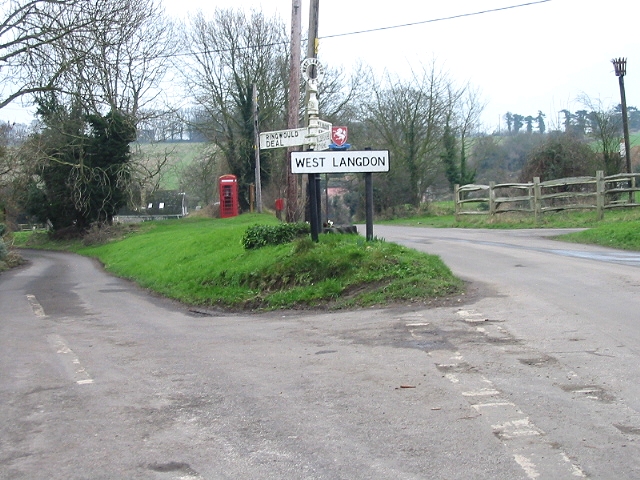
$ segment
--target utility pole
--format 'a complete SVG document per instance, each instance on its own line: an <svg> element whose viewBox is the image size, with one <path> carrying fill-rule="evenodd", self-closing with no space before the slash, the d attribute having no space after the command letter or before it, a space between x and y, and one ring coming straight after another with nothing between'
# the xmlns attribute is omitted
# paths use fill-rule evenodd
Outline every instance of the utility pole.
<svg viewBox="0 0 640 480"><path fill-rule="evenodd" d="M318 242L318 233L320 232L321 202L320 174L314 173L309 173L308 178L311 232L312 240ZM318 38L319 10L319 0L310 0L308 39L307 58L317 58ZM310 127L310 107L311 87L308 81L305 98L307 106L307 126ZM316 66L311 66L310 77L317 78ZM314 107L316 119L318 114L317 105Z"/></svg>
<svg viewBox="0 0 640 480"><path fill-rule="evenodd" d="M307 54L307 58L317 58L318 44L318 34L319 12L319 0L310 0L309 24L308 43Z"/></svg>
<svg viewBox="0 0 640 480"><path fill-rule="evenodd" d="M261 181L261 174L260 151L259 147L260 141L259 127L258 106L258 94L256 85L254 82L252 91L253 105L254 135L254 144L255 166L256 199L257 209L257 213L262 213L262 204Z"/></svg>
<svg viewBox="0 0 640 480"><path fill-rule="evenodd" d="M300 80L301 48L301 0L292 0L291 33L289 90L288 107L288 129L295 129L299 127ZM288 148L286 154L287 189L286 194L287 201L286 208L286 218L287 222L293 222L297 221L298 201L297 177L291 171L291 153L295 148Z"/></svg>

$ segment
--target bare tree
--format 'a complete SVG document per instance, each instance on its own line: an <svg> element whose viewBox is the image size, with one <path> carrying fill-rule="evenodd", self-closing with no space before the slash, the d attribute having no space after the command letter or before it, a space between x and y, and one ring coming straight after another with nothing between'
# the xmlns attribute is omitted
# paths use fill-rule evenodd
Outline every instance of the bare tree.
<svg viewBox="0 0 640 480"><path fill-rule="evenodd" d="M395 187L389 192L387 201L394 205L401 203L419 204L441 170L441 141L446 122L447 114L450 110L450 94L452 82L445 73L439 70L433 64L405 80L387 74L384 83L376 84L373 100L364 106L363 119L379 140L381 146L389 149L394 160L394 167L388 176L390 185Z"/></svg>
<svg viewBox="0 0 640 480"><path fill-rule="evenodd" d="M129 144L135 137L135 128L146 106L156 102L162 80L176 47L171 45L172 29L155 0L99 0L80 2L82 14L93 20L83 27L39 45L37 54L29 54L22 69L23 74L36 89L33 93L43 122L41 134L32 143L33 147L42 146L35 158L43 158L36 171L44 181L43 194L56 198L61 206L56 212L64 210L68 213L58 219L59 226L75 217L75 225L84 226L95 219L110 222L114 213L122 204L129 186L148 181L157 168L150 170L147 165L136 165L132 160ZM71 13L64 11L62 17Z"/></svg>
<svg viewBox="0 0 640 480"><path fill-rule="evenodd" d="M161 91L160 84L167 72L172 57L178 47L171 41L174 36L173 25L164 15L156 0L101 0L97 2L82 2L85 14L92 18L100 17L99 9L108 8L112 13L108 20L93 23L82 30L56 39L41 47L39 55L33 57L24 65L32 84L39 84L43 91L54 90L58 99L66 103L72 101L68 97L75 97L89 114L117 110L128 115L137 122L139 114L156 101Z"/></svg>
<svg viewBox="0 0 640 480"><path fill-rule="evenodd" d="M606 109L602 104L601 99L593 100L583 93L578 99L589 112L584 111L580 111L585 118L585 124L587 124L588 135L597 142L604 169L606 175L614 175L622 172L624 167L624 157L620 153L620 147L622 140L622 121L613 108Z"/></svg>
<svg viewBox="0 0 640 480"><path fill-rule="evenodd" d="M357 121L357 108L367 98L371 95L371 86L373 75L370 69L361 64L356 64L348 75L341 69L328 67L319 88L318 96L320 116L329 120L339 119L345 123L349 121ZM302 101L301 108L307 108Z"/></svg>
<svg viewBox="0 0 640 480"><path fill-rule="evenodd" d="M253 11L248 14L237 10L216 9L209 20L201 13L195 16L186 30L183 49L190 53L181 69L185 74L185 85L197 104L205 111L208 121L205 130L206 135L220 150L233 174L239 178L241 208L247 208L249 200L249 185L254 179L254 155L252 93L253 84L258 87L260 128L265 131L285 128L286 96L288 77L288 43L285 25L278 19L265 17L261 12ZM268 183L271 173L271 168L276 166L273 156L275 152L262 152L261 157L262 179Z"/></svg>
<svg viewBox="0 0 640 480"><path fill-rule="evenodd" d="M216 195L218 183L217 180L221 173L220 166L219 152L214 145L199 152L198 155L190 165L183 166L180 172L180 178L181 190L187 192L189 197L198 201L201 206L213 205L216 199Z"/></svg>
<svg viewBox="0 0 640 480"><path fill-rule="evenodd" d="M50 54L52 44L59 44L72 36L76 37L91 38L90 32L105 25L113 25L113 18L118 16L122 6L120 2L112 0L3 0L1 4L2 16L0 20L0 79L2 86L0 90L0 108L23 96L55 89L57 80L78 60L84 56L85 52L78 50L66 51L62 62L52 61ZM35 72L24 67L30 65L39 65L46 68Z"/></svg>
<svg viewBox="0 0 640 480"><path fill-rule="evenodd" d="M457 132L460 139L460 179L461 183L469 183L475 181L475 172L471 172L469 169L467 152L469 148L469 137L479 128L480 122L480 117L486 104L481 98L480 91L467 84L462 89L457 108L456 118L457 128Z"/></svg>

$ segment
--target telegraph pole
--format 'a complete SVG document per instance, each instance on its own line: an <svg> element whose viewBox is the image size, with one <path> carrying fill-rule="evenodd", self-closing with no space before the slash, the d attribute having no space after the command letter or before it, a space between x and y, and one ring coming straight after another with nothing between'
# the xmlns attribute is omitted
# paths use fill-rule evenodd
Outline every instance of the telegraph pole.
<svg viewBox="0 0 640 480"><path fill-rule="evenodd" d="M318 44L318 34L319 12L319 0L310 0L309 25L309 33L307 54L307 58L317 58Z"/></svg>
<svg viewBox="0 0 640 480"><path fill-rule="evenodd" d="M257 209L257 213L262 213L262 200L261 177L261 165L260 160L259 139L260 135L259 128L258 105L258 94L256 85L254 82L252 89L253 107L254 129L254 144L255 166L256 199Z"/></svg>
<svg viewBox="0 0 640 480"><path fill-rule="evenodd" d="M309 198L311 232L312 240L317 242L320 229L321 192L320 189L320 175L316 173L310 173L308 176ZM319 0L310 0L308 39L307 58L317 58L318 40L319 6ZM309 101L312 94L309 82L307 82L307 88L305 97L308 109L307 114L307 126L310 126L310 114ZM310 75L313 78L317 78L317 72L314 70L316 66L311 66ZM318 112L316 107L315 115L317 119Z"/></svg>
<svg viewBox="0 0 640 480"><path fill-rule="evenodd" d="M288 129L297 129L299 125L300 83L301 45L301 0L292 0L291 34L289 91L288 106ZM297 221L298 199L297 178L291 171L291 153L294 149L288 147L286 155L287 191L286 218L287 222L293 222Z"/></svg>

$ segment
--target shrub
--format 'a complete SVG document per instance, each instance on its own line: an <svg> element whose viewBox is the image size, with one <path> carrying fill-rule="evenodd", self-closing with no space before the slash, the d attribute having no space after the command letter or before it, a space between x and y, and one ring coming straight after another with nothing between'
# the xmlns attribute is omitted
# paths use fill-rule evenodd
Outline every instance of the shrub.
<svg viewBox="0 0 640 480"><path fill-rule="evenodd" d="M593 175L598 168L596 154L586 142L572 135L559 133L560 134L550 134L547 139L531 152L525 165L520 174L520 182L530 182L535 177L539 177L541 181L578 176Z"/></svg>
<svg viewBox="0 0 640 480"><path fill-rule="evenodd" d="M291 242L296 238L310 233L310 226L306 223L299 222L295 223L283 223L276 225L253 225L247 229L242 239L242 243L245 249L255 249L270 245L278 245Z"/></svg>

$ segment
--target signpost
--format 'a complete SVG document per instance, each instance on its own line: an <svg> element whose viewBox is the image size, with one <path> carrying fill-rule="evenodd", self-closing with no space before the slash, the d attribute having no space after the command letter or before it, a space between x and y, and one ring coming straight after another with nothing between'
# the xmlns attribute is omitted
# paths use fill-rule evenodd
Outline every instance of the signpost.
<svg viewBox="0 0 640 480"><path fill-rule="evenodd" d="M332 124L328 122L318 119L317 121L317 125L321 130L326 131L331 131L332 129Z"/></svg>
<svg viewBox="0 0 640 480"><path fill-rule="evenodd" d="M321 122L325 125L329 125L329 129L313 127L266 132L260 133L260 150L297 146L308 145L316 151L324 150L328 150L331 143L331 124L327 122Z"/></svg>
<svg viewBox="0 0 640 480"><path fill-rule="evenodd" d="M307 143L306 138L308 134L308 128L299 128L295 129L285 130L260 133L260 149L268 149L303 145Z"/></svg>
<svg viewBox="0 0 640 480"><path fill-rule="evenodd" d="M347 127L335 127L329 122L319 119L317 92L319 82L325 71L316 58L307 58L302 63L302 75L308 84L309 96L307 107L309 119L307 128L301 128L260 133L259 143L261 149L281 148L308 145L309 151L291 153L291 174L309 174L309 196L311 232L312 239L317 242L320 228L319 215L320 206L318 186L320 173L364 173L367 186L367 228L366 237L368 241L373 240L373 205L372 172L388 172L390 167L389 151L383 150L347 151ZM344 148L340 151L327 151L331 148Z"/></svg>
<svg viewBox="0 0 640 480"><path fill-rule="evenodd" d="M322 151L330 149L331 139L331 130L322 130L315 138L314 151Z"/></svg>
<svg viewBox="0 0 640 480"><path fill-rule="evenodd" d="M292 152L291 159L291 171L296 174L307 173L361 173L388 172L390 167L389 152L385 150L378 151L367 150L363 151L328 151L318 152L314 151L300 152Z"/></svg>

